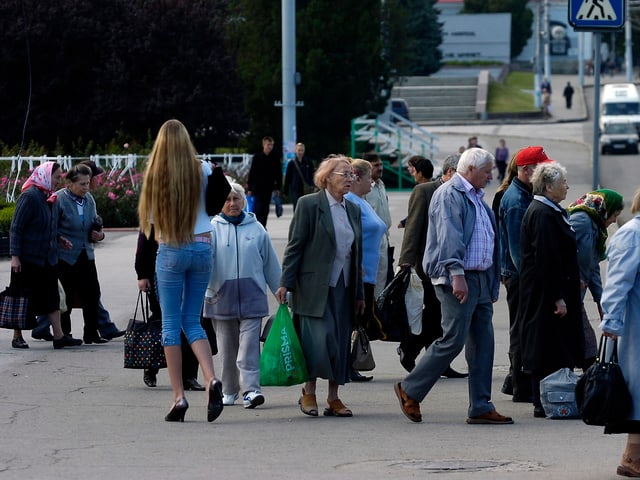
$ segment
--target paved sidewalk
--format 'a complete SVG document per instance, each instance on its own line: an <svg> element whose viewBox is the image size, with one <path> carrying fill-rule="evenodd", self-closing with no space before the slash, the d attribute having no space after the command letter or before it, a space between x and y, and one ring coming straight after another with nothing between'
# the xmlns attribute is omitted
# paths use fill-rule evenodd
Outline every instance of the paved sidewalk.
<svg viewBox="0 0 640 480"><path fill-rule="evenodd" d="M118 338L105 345L93 345L54 351L50 343L30 339L25 331L30 350L10 349L11 331L0 330L0 479L162 479L171 478L212 479L401 479L433 477L452 479L612 479L625 439L621 436L605 437L599 427L588 427L578 420L556 421L533 418L531 405L513 403L499 390L507 369L508 321L503 291L494 315L496 347L493 383L494 402L501 413L515 417L514 426L472 426L465 423L468 400L466 380L441 379L422 405L424 423L412 424L401 414L392 386L404 376L393 343L374 342L373 347L377 366L372 383L348 385L341 389L341 398L354 411L354 418L310 418L300 413L297 403L301 387L265 388L266 403L254 410L244 410L241 404L226 408L220 418L210 425L205 419L206 401L204 393L187 392L190 407L184 424L166 423L163 419L172 402L166 369L159 374L157 389L144 386L141 371L123 369L123 340ZM97 261L104 303L122 329L132 314L137 293L133 262L136 232L108 232L106 241L97 248ZM268 227L279 255L283 254L292 207L286 204L284 215L278 219L271 213ZM394 226L406 213L407 192L389 192L392 215L392 243L400 250L402 231ZM9 261L0 259L0 285L8 283ZM73 332L79 337L83 328L80 314L73 312ZM326 382L319 383L318 398L321 408L326 391ZM463 355L453 365L457 370L467 370Z"/></svg>
<svg viewBox="0 0 640 480"><path fill-rule="evenodd" d="M594 90L595 76L584 76L584 85L580 86L578 75L555 74L551 76L552 93L551 97L552 113L552 117L546 120L540 120L540 122L570 122L583 121L587 120L592 112L589 112L585 101L585 96L594 96ZM624 74L608 75L603 74L600 78L600 83L601 87L610 83L629 83ZM571 109L566 108L566 102L562 92L569 81L574 89L574 94ZM517 123L528 123L528 120L523 122Z"/></svg>

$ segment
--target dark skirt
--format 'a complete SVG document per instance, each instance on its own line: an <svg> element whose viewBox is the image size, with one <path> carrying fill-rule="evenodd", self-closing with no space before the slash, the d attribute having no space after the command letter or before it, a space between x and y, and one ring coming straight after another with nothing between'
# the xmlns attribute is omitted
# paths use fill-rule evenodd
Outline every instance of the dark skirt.
<svg viewBox="0 0 640 480"><path fill-rule="evenodd" d="M29 300L29 308L35 316L46 315L60 309L60 299L58 287L58 266L46 264L42 266L23 261L21 264L21 273L15 277L19 288L23 288L28 292Z"/></svg>
<svg viewBox="0 0 640 480"><path fill-rule="evenodd" d="M640 421L636 420L624 420L626 421L618 422L605 426L604 433L607 434L612 434L631 433L636 434L640 433Z"/></svg>
<svg viewBox="0 0 640 480"><path fill-rule="evenodd" d="M323 317L299 316L299 329L300 339L310 379L323 378L342 385L350 381L350 342L352 326L351 318L352 308L348 295L349 290L344 285L343 277L341 275L336 287L330 288Z"/></svg>

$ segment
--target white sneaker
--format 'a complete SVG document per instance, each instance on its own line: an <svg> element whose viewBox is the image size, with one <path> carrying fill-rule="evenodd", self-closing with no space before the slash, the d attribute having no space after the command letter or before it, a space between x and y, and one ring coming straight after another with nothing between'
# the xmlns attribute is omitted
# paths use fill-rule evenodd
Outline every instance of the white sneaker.
<svg viewBox="0 0 640 480"><path fill-rule="evenodd" d="M223 399L222 401L224 406L229 406L234 405L235 401L239 398L239 394L237 393L233 393L231 394L223 394Z"/></svg>
<svg viewBox="0 0 640 480"><path fill-rule="evenodd" d="M248 409L252 409L258 406L263 404L265 400L263 394L259 391L249 391L244 394L243 398L243 402L244 408Z"/></svg>

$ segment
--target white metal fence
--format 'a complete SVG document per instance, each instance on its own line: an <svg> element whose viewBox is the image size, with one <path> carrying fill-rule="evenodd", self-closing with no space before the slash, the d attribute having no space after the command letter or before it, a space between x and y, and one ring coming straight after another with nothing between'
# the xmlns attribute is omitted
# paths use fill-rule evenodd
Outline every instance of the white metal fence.
<svg viewBox="0 0 640 480"><path fill-rule="evenodd" d="M142 164L148 155L128 154L120 155L115 154L111 155L93 155L88 157L56 156L22 156L0 157L0 161L12 162L9 177L9 186L6 197L6 202L16 202L16 188L18 181L37 165L49 161L54 161L60 164L63 170L67 170L77 163L84 160L91 160L106 171L109 176L113 175L117 172L119 178L126 175L132 176L137 166ZM224 153L226 154L203 154L198 156L200 159L213 162L221 166L224 170L238 177L244 177L251 164L252 155L244 153L240 154Z"/></svg>

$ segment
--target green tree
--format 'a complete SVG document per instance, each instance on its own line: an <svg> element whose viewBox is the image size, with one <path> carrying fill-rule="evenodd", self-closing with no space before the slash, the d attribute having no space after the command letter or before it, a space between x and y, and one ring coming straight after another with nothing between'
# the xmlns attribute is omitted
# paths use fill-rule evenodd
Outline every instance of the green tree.
<svg viewBox="0 0 640 480"><path fill-rule="evenodd" d="M308 151L320 156L347 151L351 118L370 112L382 112L390 92L389 63L383 56L381 34L381 0L344 0L338 4L324 0L298 0L296 12L296 55L297 69L301 76L301 82L297 89L297 99L304 102L304 107L297 109L298 139L308 145ZM272 104L281 98L281 3L270 0L236 0L232 2L229 41L237 53L238 74L244 86L245 108L251 122L252 144L257 150L260 137L269 133L278 139L281 135L281 110Z"/></svg>
<svg viewBox="0 0 640 480"><path fill-rule="evenodd" d="M6 0L0 3L0 63L8 74L0 77L0 103L6 108L0 109L0 139L11 146L20 142L25 115L29 104L26 141L35 140L52 150L58 144L69 153L86 153L90 145L104 145L114 140L145 143L149 131L155 133L160 125L170 117L180 118L190 130L199 149L208 151L218 145L228 145L244 127L241 93L233 59L225 50L224 27L227 17L227 0L59 0L55 2L40 2L33 0Z"/></svg>
<svg viewBox="0 0 640 480"><path fill-rule="evenodd" d="M527 6L527 2L523 0L464 0L464 6L461 13L511 13L512 17L511 22L511 57L515 58L521 53L528 40L532 34L533 12Z"/></svg>
<svg viewBox="0 0 640 480"><path fill-rule="evenodd" d="M442 51L438 48L442 42L442 23L438 21L439 10L435 8L436 0L391 0L387 7L391 32L389 52L392 56L391 61L392 66L399 75L429 75L438 71L441 67Z"/></svg>

